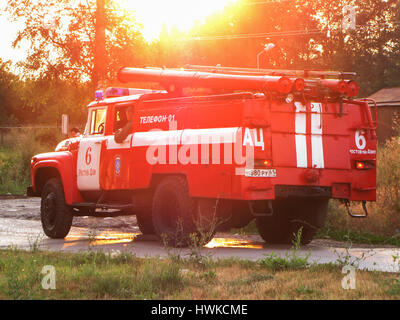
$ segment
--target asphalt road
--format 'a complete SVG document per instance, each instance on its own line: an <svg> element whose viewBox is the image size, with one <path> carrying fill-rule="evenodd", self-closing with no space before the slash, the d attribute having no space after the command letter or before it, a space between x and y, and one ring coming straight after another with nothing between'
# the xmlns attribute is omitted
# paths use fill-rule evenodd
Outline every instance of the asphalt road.
<svg viewBox="0 0 400 320"><path fill-rule="evenodd" d="M91 250L99 250L107 252L129 252L139 257L166 256L168 251L153 237L143 237L137 227L135 217L100 218L84 217L74 218L73 226L67 238L60 240L49 239L43 233L40 220L40 199L34 198L4 198L0 199L0 248L15 247L28 250L37 245L43 250L70 252L81 252ZM391 272L400 272L400 265L398 261L394 261L394 256L400 256L400 248L388 247L354 246L349 249L347 244L325 240L315 240L309 245L301 248L298 255L305 256L309 254L309 261L317 263L334 263L346 259L358 265L360 269L364 269ZM225 258L234 257L256 261L272 253L283 256L291 253L290 246L267 245L259 236L248 236L219 233L211 242L201 249L201 254L216 258ZM190 249L174 249L182 256L190 255Z"/></svg>

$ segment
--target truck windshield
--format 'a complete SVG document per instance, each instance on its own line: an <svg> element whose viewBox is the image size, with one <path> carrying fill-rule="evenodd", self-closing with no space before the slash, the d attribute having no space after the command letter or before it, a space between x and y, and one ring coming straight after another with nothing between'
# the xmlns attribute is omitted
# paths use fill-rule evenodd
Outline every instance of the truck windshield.
<svg viewBox="0 0 400 320"><path fill-rule="evenodd" d="M107 109L104 108L100 109L94 109L91 114L91 118L90 135L102 134L104 133L105 125L106 114L106 110Z"/></svg>

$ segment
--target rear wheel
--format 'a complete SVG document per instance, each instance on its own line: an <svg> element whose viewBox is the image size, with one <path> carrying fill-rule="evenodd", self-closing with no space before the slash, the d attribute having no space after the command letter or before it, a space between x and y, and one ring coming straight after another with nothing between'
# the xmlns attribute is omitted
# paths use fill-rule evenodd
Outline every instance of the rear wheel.
<svg viewBox="0 0 400 320"><path fill-rule="evenodd" d="M45 185L42 192L41 207L41 219L43 230L48 237L58 239L64 238L69 232L72 224L73 215L72 209L65 203L64 191L60 179L55 178L49 180Z"/></svg>
<svg viewBox="0 0 400 320"><path fill-rule="evenodd" d="M211 222L208 220L207 213L201 213L198 200L190 197L186 179L182 177L166 177L157 187L154 195L153 202L152 214L155 232L158 237L168 245L176 247L185 247L193 244L202 245L210 241L214 235L214 229Z"/></svg>
<svg viewBox="0 0 400 320"><path fill-rule="evenodd" d="M136 214L137 223L139 228L143 235L151 235L155 234L153 222L151 212L151 208L148 209Z"/></svg>
<svg viewBox="0 0 400 320"><path fill-rule="evenodd" d="M219 219L219 222L217 227L217 231L228 231L232 228L236 228L238 229L243 228L249 224L254 218L251 213L249 209L249 203L246 201L239 201L231 200L226 202L230 205L229 210L223 210L222 213L218 215Z"/></svg>
<svg viewBox="0 0 400 320"><path fill-rule="evenodd" d="M329 199L301 198L290 198L288 199L278 199L273 202L273 206L274 212L272 216L268 217L258 217L256 221L259 232L261 236L267 243L276 244L291 244L299 230L302 229L301 244L309 244L313 239L318 229L324 225L326 217Z"/></svg>

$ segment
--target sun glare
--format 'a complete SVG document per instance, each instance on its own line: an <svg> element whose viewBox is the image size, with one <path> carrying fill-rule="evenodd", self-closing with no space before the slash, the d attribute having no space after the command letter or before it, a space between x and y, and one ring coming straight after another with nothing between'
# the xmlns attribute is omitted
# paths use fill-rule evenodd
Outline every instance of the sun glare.
<svg viewBox="0 0 400 320"><path fill-rule="evenodd" d="M230 3L236 2L238 0L157 0L135 1L124 0L120 2L121 7L131 10L138 22L140 22L143 26L143 34L146 40L150 41L158 38L164 24L169 30L172 28L176 28L180 31L188 31L197 22L202 22L208 16L217 11L222 9Z"/></svg>

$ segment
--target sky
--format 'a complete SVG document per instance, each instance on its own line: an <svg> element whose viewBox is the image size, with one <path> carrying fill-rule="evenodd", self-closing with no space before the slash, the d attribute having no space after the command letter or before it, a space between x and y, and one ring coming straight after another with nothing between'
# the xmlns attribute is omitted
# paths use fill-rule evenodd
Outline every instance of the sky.
<svg viewBox="0 0 400 320"><path fill-rule="evenodd" d="M237 1L238 0L147 0L143 1L123 0L119 0L121 6L132 11L138 22L143 25L143 34L146 40L151 41L157 38L164 23L169 28L176 28L181 31L189 30L197 21L202 22L209 15L217 11L222 9L229 3ZM24 60L26 48L16 49L12 48L12 42L15 38L17 33L24 26L14 22L10 22L3 12L8 0L0 0L0 38L1 42L0 51L0 58L4 60L9 60L16 62Z"/></svg>
<svg viewBox="0 0 400 320"><path fill-rule="evenodd" d="M175 27L181 31L189 30L197 21L203 22L206 17L215 12L222 9L228 4L238 0L152 0L140 1L124 0L120 0L120 5L133 11L134 14L139 22L143 24L144 28L143 34L147 40L151 40L157 37L164 23L170 28Z"/></svg>
<svg viewBox="0 0 400 320"><path fill-rule="evenodd" d="M0 44L1 42L0 51L0 58L4 61L10 60L16 62L24 59L25 55L25 51L20 49L12 49L12 43L16 36L18 31L24 26L19 24L10 22L7 17L4 13L4 9L7 1L5 0L0 0Z"/></svg>

